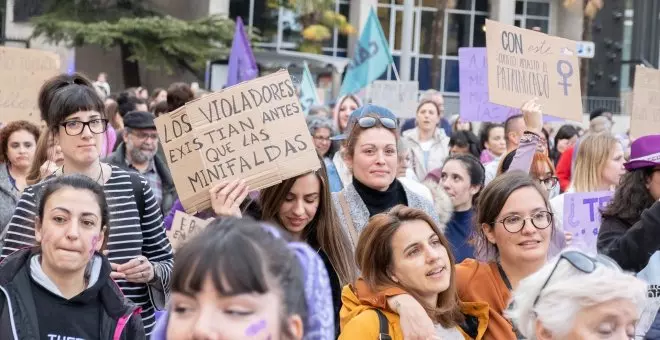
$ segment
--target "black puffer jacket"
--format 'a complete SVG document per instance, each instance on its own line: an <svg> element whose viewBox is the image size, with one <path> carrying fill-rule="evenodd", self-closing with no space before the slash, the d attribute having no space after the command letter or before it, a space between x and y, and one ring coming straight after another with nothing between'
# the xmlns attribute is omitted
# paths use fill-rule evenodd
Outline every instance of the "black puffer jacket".
<svg viewBox="0 0 660 340"><path fill-rule="evenodd" d="M30 272L30 258L37 253L37 248L28 249L27 248L15 252L4 260L0 265L0 340L39 340L39 334L37 313L35 307ZM141 340L146 338L139 308L123 296L121 292L109 275L111 269L107 258L103 257L101 272L98 280L102 285L99 291L99 299L104 308L101 314L101 321L99 339L118 340ZM63 322L72 321L65 315L52 315Z"/></svg>

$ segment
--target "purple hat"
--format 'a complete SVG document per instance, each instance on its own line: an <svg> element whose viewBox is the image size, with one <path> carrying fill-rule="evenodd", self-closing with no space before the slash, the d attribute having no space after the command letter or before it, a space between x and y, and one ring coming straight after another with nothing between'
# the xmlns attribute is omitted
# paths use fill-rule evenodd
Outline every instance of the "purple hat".
<svg viewBox="0 0 660 340"><path fill-rule="evenodd" d="M625 168L629 171L646 167L651 167L660 165L660 135L656 134L654 135L649 135L638 138L632 143L631 148L630 161L624 164Z"/></svg>

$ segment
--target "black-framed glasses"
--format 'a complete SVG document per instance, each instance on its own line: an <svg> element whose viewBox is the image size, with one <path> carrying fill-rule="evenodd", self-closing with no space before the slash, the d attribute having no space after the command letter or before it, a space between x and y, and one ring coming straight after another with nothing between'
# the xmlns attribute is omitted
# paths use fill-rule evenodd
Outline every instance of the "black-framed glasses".
<svg viewBox="0 0 660 340"><path fill-rule="evenodd" d="M592 257L579 251L566 251L561 253L553 268L538 292L533 304L532 309L535 308L541 296L543 290L549 282L557 268L559 263L562 259L567 261L576 269L586 274L594 272L598 264L601 264L613 269L621 270L617 263L604 256Z"/></svg>
<svg viewBox="0 0 660 340"><path fill-rule="evenodd" d="M510 215L502 219L493 223L502 223L505 229L510 233L516 233L523 229L525 225L527 220L530 220L532 224L535 228L540 230L545 229L551 225L553 220L553 214L547 211L540 211L533 213L530 217L526 218L519 215Z"/></svg>
<svg viewBox="0 0 660 340"><path fill-rule="evenodd" d="M396 121L394 119L383 117L371 117L367 116L369 117L363 117L359 118L357 122L360 127L365 128L370 128L375 126L377 121L381 121L380 122L385 128L392 129L396 129L397 125Z"/></svg>
<svg viewBox="0 0 660 340"><path fill-rule="evenodd" d="M100 134L105 132L107 128L108 120L106 119L92 119L92 120L85 122L77 120L71 120L60 123L60 126L64 127L66 134L70 136L76 136L82 134L85 127L88 127L91 133L96 134Z"/></svg>
<svg viewBox="0 0 660 340"><path fill-rule="evenodd" d="M543 179L539 179L539 181L547 190L551 190L556 187L557 183L558 185L559 180L557 177L553 176Z"/></svg>

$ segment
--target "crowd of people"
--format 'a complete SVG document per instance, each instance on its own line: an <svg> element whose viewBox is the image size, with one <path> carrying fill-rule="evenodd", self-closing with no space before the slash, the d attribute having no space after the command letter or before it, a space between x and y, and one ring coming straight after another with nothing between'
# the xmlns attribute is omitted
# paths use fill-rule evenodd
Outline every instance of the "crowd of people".
<svg viewBox="0 0 660 340"><path fill-rule="evenodd" d="M0 123L0 339L415 339L541 339L660 339L660 232L660 134L633 139L612 133L612 113L600 109L590 113L590 126L584 130L577 124L544 124L542 107L533 100L521 104L520 112L501 122L467 122L445 110L443 94L433 90L422 93L413 119L400 119L401 113L363 101L357 94L340 97L329 106L313 105L305 118L322 167L261 190L251 190L244 179L217 182L208 191L211 207L194 215L211 223L174 252L168 236L176 212L183 210L154 120L206 94L183 82L149 92L140 86L113 93L104 73L94 83L81 74L61 74L46 81L37 94L42 126L23 120ZM572 246L576 235L564 227L564 202L572 193L612 192L611 202L602 207L596 254Z"/></svg>

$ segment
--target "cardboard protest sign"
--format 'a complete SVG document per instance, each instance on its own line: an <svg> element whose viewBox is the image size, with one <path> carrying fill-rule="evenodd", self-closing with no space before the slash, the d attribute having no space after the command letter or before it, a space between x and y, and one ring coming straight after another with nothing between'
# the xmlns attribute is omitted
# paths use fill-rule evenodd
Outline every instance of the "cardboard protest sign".
<svg viewBox="0 0 660 340"><path fill-rule="evenodd" d="M635 70L632 111L631 115L630 132L631 138L635 139L641 136L660 133L660 71L642 66L637 66Z"/></svg>
<svg viewBox="0 0 660 340"><path fill-rule="evenodd" d="M563 223L564 231L571 232L573 235L571 246L592 254L596 253L597 238L601 223L601 218L600 209L607 205L613 196L613 192L606 191L604 192L578 193L566 193L564 199L564 219Z"/></svg>
<svg viewBox="0 0 660 340"><path fill-rule="evenodd" d="M416 111L418 103L418 97L419 87L417 81L375 81L369 86L368 97L373 104L385 107L389 109L396 114L398 118L414 118L416 115Z"/></svg>
<svg viewBox="0 0 660 340"><path fill-rule="evenodd" d="M287 71L282 70L267 76L233 86L190 102L174 112L158 117L155 121L179 197L187 212L200 211L210 207L210 197L208 192L212 185L223 180L245 179L252 191L279 183L283 180L320 168L320 163L299 102L295 88Z"/></svg>
<svg viewBox="0 0 660 340"><path fill-rule="evenodd" d="M0 93L0 122L8 122L18 120L26 120L38 124L41 120L37 101L39 89L46 80L60 73L60 57L55 53L33 49L6 47L0 47Z"/></svg>
<svg viewBox="0 0 660 340"><path fill-rule="evenodd" d="M212 220L205 220L192 216L181 211L176 211L174 217L172 224L171 229L166 232L174 251L178 250L185 242L192 238L206 227Z"/></svg>
<svg viewBox="0 0 660 340"><path fill-rule="evenodd" d="M519 107L526 101L537 97L544 113L555 117L582 122L583 114L580 84L580 72L575 41L547 35L543 33L503 24L490 20L486 20L486 31L489 102L512 107Z"/></svg>

